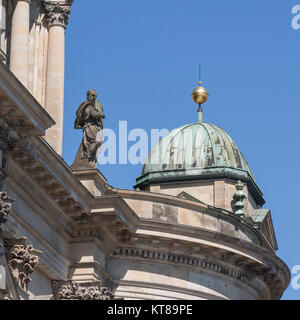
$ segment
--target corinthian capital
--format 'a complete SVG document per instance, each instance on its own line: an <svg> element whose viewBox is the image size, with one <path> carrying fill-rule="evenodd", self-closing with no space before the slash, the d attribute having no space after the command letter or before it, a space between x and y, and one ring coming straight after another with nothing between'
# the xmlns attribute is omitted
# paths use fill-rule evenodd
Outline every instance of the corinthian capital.
<svg viewBox="0 0 300 320"><path fill-rule="evenodd" d="M70 2L66 4L61 3L45 2L44 5L46 16L47 22L48 20L49 27L55 25L63 26L65 28L67 25L69 20L71 9L71 2Z"/></svg>
<svg viewBox="0 0 300 320"><path fill-rule="evenodd" d="M21 288L26 291L28 290L28 284L31 280L29 276L36 268L39 262L39 258L38 257L42 252L33 248L31 245L27 245L26 241L27 239L23 237L18 239L11 239L6 241L5 246L7 250L7 257L9 268L16 283Z"/></svg>

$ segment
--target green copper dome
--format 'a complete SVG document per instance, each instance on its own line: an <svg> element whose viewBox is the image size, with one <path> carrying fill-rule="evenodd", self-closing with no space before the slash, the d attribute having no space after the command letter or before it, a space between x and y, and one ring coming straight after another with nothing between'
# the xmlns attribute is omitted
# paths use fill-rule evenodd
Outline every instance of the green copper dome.
<svg viewBox="0 0 300 320"><path fill-rule="evenodd" d="M216 179L239 179L245 182L250 182L261 193L256 185L253 174L246 160L229 135L223 130L216 125L200 122L188 124L174 130L160 140L158 144L152 149L147 158L144 165L141 176L137 179L137 187L142 189L147 185L154 183L174 182L191 180Z"/></svg>
<svg viewBox="0 0 300 320"><path fill-rule="evenodd" d="M246 171L254 179L253 174L246 160L232 139L225 131L213 124L203 123L198 122L192 124L186 125L174 130L160 140L150 153L143 168L142 175L151 172L159 171L188 170L194 170L217 167L226 167Z"/></svg>

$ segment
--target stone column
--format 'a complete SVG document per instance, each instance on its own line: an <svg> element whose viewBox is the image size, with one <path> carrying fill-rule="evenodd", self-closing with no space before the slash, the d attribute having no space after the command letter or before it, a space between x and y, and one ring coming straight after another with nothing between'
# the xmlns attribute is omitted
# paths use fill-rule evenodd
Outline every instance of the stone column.
<svg viewBox="0 0 300 320"><path fill-rule="evenodd" d="M48 46L47 69L46 82L45 105L47 111L56 122L55 126L47 130L46 135L46 140L58 154L62 154L63 127L64 99L64 82L65 60L65 30L68 23L71 8L69 4L61 4L57 3L53 4L47 3L45 5L46 17L48 21L48 28L49 32L48 37Z"/></svg>
<svg viewBox="0 0 300 320"><path fill-rule="evenodd" d="M30 11L30 6L31 0L16 0L15 2L16 4L12 18L11 37L10 67L11 70L22 83L26 88L28 81L28 70L29 48L29 33Z"/></svg>

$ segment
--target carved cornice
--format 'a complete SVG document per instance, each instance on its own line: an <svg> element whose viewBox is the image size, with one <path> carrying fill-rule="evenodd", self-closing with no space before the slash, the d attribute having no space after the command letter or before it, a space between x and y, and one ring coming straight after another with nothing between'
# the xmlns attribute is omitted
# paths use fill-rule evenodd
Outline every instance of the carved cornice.
<svg viewBox="0 0 300 320"><path fill-rule="evenodd" d="M0 96L0 110L1 108L0 117L0 145L4 150L9 149L13 149L18 141L27 136L31 136L37 134L34 128L33 124L29 123L25 116L21 114L5 96Z"/></svg>
<svg viewBox="0 0 300 320"><path fill-rule="evenodd" d="M1 114L7 114L11 109L15 109L16 115L15 119L19 121L18 118L25 123L26 127L20 129L24 129L27 131L22 133L22 137L27 135L44 136L46 129L47 129L55 124L54 120L50 116L47 112L34 98L29 91L25 89L15 76L4 63L0 61L0 72L1 76L0 83L1 94L0 99L0 106ZM20 134L19 129L16 133Z"/></svg>
<svg viewBox="0 0 300 320"><path fill-rule="evenodd" d="M285 281L282 277L281 273L273 262L264 260L263 264L245 257L244 258L234 253L223 254L219 260L225 262L223 265L219 264L215 259L212 260L208 257L201 258L170 252L160 250L132 247L120 247L113 254L115 257L157 261L157 263L175 264L178 265L187 266L198 269L205 269L211 272L227 275L233 279L240 281L256 290L260 293L264 291L264 287L267 287L270 291L273 300L279 299L284 291L285 287ZM209 255L213 258L214 249Z"/></svg>
<svg viewBox="0 0 300 320"><path fill-rule="evenodd" d="M65 183L69 181L69 177L64 176L65 172L59 173L56 165L49 156L46 160L44 155L37 146L32 144L30 139L20 141L15 147L14 150L7 154L3 159L3 172L6 176L12 188L18 190L26 196L31 198L32 202L40 208L39 212L52 224L53 223L71 233L71 227L69 224L72 218L68 215L79 216L83 210L82 205L86 205L82 201L88 200L87 197L79 199L77 192L77 188L86 192L86 190L72 175L71 178L76 182L72 185ZM70 172L66 170L68 175ZM81 201L80 204L77 200Z"/></svg>
<svg viewBox="0 0 300 320"><path fill-rule="evenodd" d="M114 254L116 256L120 256L133 257L140 258L148 260L157 260L162 262L166 262L197 267L202 269L206 269L211 271L224 274L241 281L252 287L256 288L257 284L252 280L252 278L235 270L229 268L209 261L193 257L190 257L178 254L157 251L144 249L132 248L118 248Z"/></svg>
<svg viewBox="0 0 300 320"><path fill-rule="evenodd" d="M59 224L68 229L67 226L67 221L55 210L53 208L48 202L46 198L40 193L38 189L33 186L25 177L21 177L15 170L6 163L4 170L5 174L19 187L23 188L27 195L29 195L35 204L39 206L43 210L39 211L48 219L53 223Z"/></svg>
<svg viewBox="0 0 300 320"><path fill-rule="evenodd" d="M69 20L71 9L71 4L52 3L46 2L45 1L44 6L44 7L46 15L46 19L48 23L49 27L56 25L66 28L67 25Z"/></svg>
<svg viewBox="0 0 300 320"><path fill-rule="evenodd" d="M38 256L43 252L34 249L31 245L27 245L26 242L27 238L22 237L24 238L6 240L5 245L7 252L6 257L7 255L8 264L9 268L16 283L19 287L26 291L28 290L28 284L31 280L29 276L36 268L39 262Z"/></svg>
<svg viewBox="0 0 300 320"><path fill-rule="evenodd" d="M8 217L8 216L11 212L12 207L12 203L16 200L9 198L6 192L0 192L0 232L2 231L1 228L1 224L3 224L7 221Z"/></svg>
<svg viewBox="0 0 300 320"><path fill-rule="evenodd" d="M14 109L12 109L8 112L3 114L0 113L0 135L1 145L3 149L13 148L18 141L20 140L20 136L18 135L16 131L16 127L24 125L24 124L16 120L16 113ZM1 100L0 103L1 105Z"/></svg>
<svg viewBox="0 0 300 320"><path fill-rule="evenodd" d="M52 300L115 300L114 296L106 287L102 287L98 281L90 282L75 282L70 280L68 281L53 281L52 283L53 291L53 295Z"/></svg>
<svg viewBox="0 0 300 320"><path fill-rule="evenodd" d="M259 233L249 221L242 219L237 215L231 212L221 208L217 208L209 205L205 205L201 203L169 195L149 192L144 191L140 191L117 189L113 189L113 191L120 195L124 199L132 199L146 201L156 202L184 208L200 212L206 215L209 215L217 218L217 222L222 220L229 221L236 226L240 227L242 231L248 234L254 240L252 241L258 244L258 245L262 245L262 241L261 237ZM150 221L142 219L142 224L146 226L155 222L153 220ZM176 225L179 232L183 225ZM155 223L158 225L161 222L157 221ZM103 198L104 197L99 197L99 200ZM222 234L223 237L228 235ZM193 228L193 226L185 226L189 227ZM171 226L173 228L176 226Z"/></svg>

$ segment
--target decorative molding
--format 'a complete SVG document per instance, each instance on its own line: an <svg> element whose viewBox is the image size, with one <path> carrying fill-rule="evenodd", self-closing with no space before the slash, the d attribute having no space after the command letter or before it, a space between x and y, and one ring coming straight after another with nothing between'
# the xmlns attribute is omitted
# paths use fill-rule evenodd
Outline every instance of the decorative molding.
<svg viewBox="0 0 300 320"><path fill-rule="evenodd" d="M215 217L219 221L229 221L236 226L245 232L247 236L252 238L254 243L262 246L262 241L260 233L254 228L253 224L249 223L246 219L242 219L231 211L209 205L204 205L201 203L170 195L140 191L117 189L112 190L125 200L130 199L154 202L168 204L170 205L192 210ZM144 219L143 218L139 221L139 225L148 228L148 226L155 224L166 231L168 231L169 225L165 222L157 220L156 221ZM182 224L172 225L172 229L176 228L176 229L180 234L183 226ZM184 225L184 229L190 228L190 230L197 228L198 231L200 229L194 226ZM222 236L232 239L232 235L225 235L223 232ZM99 200L105 199L106 196L102 197L99 197ZM206 229L202 229L204 230L209 231Z"/></svg>
<svg viewBox="0 0 300 320"><path fill-rule="evenodd" d="M31 183L28 182L24 177L20 177L13 168L9 167L7 163L6 164L4 170L8 177L10 177L16 185L24 190L26 190L27 195L29 195L35 203L36 204L42 209L41 213L43 213L45 217L51 221L53 223L59 224L69 231L69 227L67 226L67 222L58 212L51 208L51 207L45 199L45 198L41 196Z"/></svg>
<svg viewBox="0 0 300 320"><path fill-rule="evenodd" d="M48 23L49 27L56 25L66 28L67 25L69 20L71 9L71 4L52 3L46 2L44 3L44 7L46 14L46 19Z"/></svg>
<svg viewBox="0 0 300 320"><path fill-rule="evenodd" d="M26 242L27 238L23 237L18 239L10 239L5 241L5 245L7 252L6 257L7 255L8 265L12 275L17 285L21 288L26 291L28 290L28 284L31 280L29 276L36 268L39 262L38 256L43 252L34 249L32 245L27 245Z"/></svg>
<svg viewBox="0 0 300 320"><path fill-rule="evenodd" d="M0 99L0 109L2 114L8 111L12 108L16 110L17 115L16 119L25 119L26 125L32 128L33 130L30 135L40 136L44 136L46 129L47 129L55 124L54 120L51 117L47 112L38 102L32 95L28 90L26 90L19 80L15 76L5 64L0 63L0 72L1 76L0 83L1 94ZM11 5L11 0L7 2Z"/></svg>
<svg viewBox="0 0 300 320"><path fill-rule="evenodd" d="M116 300L113 295L106 287L102 287L98 281L90 282L75 282L71 280L66 281L52 281L53 293L52 300Z"/></svg>
<svg viewBox="0 0 300 320"><path fill-rule="evenodd" d="M1 224L3 224L7 221L8 217L8 216L11 212L12 207L12 203L16 200L9 198L6 192L1 191L0 194L0 232L2 231L1 228Z"/></svg>
<svg viewBox="0 0 300 320"><path fill-rule="evenodd" d="M35 130L34 125L29 122L19 111L18 108L13 105L5 96L0 96L0 102L1 110L3 106L3 110L0 114L0 136L5 143L10 147L12 147L20 140L26 136L31 136L37 134Z"/></svg>
<svg viewBox="0 0 300 320"><path fill-rule="evenodd" d="M244 201L247 197L243 190L245 186L246 185L239 180L235 185L237 191L233 194L233 201L232 206L234 209L234 213L239 216L241 217L245 217L245 214L243 210L245 206L244 203Z"/></svg>
<svg viewBox="0 0 300 320"><path fill-rule="evenodd" d="M5 149L13 149L17 146L17 142L21 140L27 136L31 136L36 134L34 126L24 119L24 116L20 115L15 107L11 107L8 100L2 96L0 99L0 107L3 106L3 110L0 114L0 145Z"/></svg>
<svg viewBox="0 0 300 320"><path fill-rule="evenodd" d="M3 149L15 147L15 145L20 139L19 135L17 134L15 130L18 125L24 126L23 125L25 124L20 120L17 122L15 119L16 112L13 108L7 113L3 114L0 114L0 139L1 139L3 143L1 145L5 148Z"/></svg>
<svg viewBox="0 0 300 320"><path fill-rule="evenodd" d="M118 249L114 252L114 256L126 257L147 260L157 260L163 263L171 263L175 264L188 265L192 267L204 269L214 272L224 274L232 278L240 281L251 287L259 292L263 292L267 287L270 291L272 299L280 299L283 292L284 284L285 280L282 279L277 266L272 261L264 259L263 264L256 262L252 262L246 258L240 258L236 260L235 254L230 252L222 257L223 261L230 263L246 272L242 273L229 267L223 265L223 266L205 259L201 259L184 255L176 254L167 252L157 251L141 248L135 248L123 247Z"/></svg>
<svg viewBox="0 0 300 320"><path fill-rule="evenodd" d="M180 192L176 197L181 198L185 200L193 201L199 203L203 204L201 205L207 205L204 202L194 197L188 193L184 191Z"/></svg>
<svg viewBox="0 0 300 320"><path fill-rule="evenodd" d="M133 234L128 231L129 230L123 229L121 231L117 233L118 240L123 243L125 243L131 241L131 240L133 236Z"/></svg>
<svg viewBox="0 0 300 320"><path fill-rule="evenodd" d="M258 288L257 283L250 277L235 270L204 260L198 258L194 258L176 254L156 251L149 250L145 249L131 248L118 248L114 254L115 256L119 256L134 257L145 259L157 260L179 264L192 266L210 270L215 272L224 274L241 281L249 286L254 288Z"/></svg>
<svg viewBox="0 0 300 320"><path fill-rule="evenodd" d="M5 52L1 49L0 50L0 60L4 62L7 61L7 56Z"/></svg>

